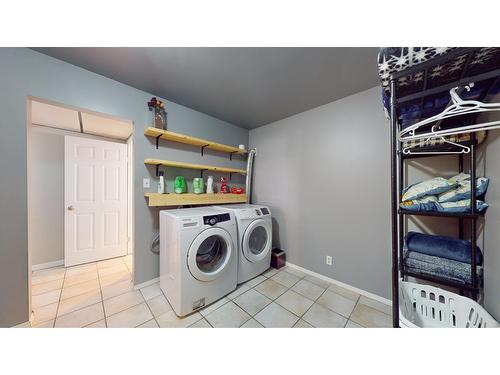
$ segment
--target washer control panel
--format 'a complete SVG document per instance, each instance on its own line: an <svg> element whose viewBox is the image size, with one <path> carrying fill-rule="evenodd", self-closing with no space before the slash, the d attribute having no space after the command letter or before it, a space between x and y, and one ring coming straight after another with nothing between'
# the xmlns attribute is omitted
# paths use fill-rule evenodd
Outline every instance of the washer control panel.
<svg viewBox="0 0 500 375"><path fill-rule="evenodd" d="M268 208L261 208L261 211L263 215L269 215L270 213Z"/></svg>
<svg viewBox="0 0 500 375"><path fill-rule="evenodd" d="M205 216L203 218L203 222L205 225L209 225L212 226L218 223L228 221L230 220L230 216L229 213L224 213L222 214L213 215Z"/></svg>

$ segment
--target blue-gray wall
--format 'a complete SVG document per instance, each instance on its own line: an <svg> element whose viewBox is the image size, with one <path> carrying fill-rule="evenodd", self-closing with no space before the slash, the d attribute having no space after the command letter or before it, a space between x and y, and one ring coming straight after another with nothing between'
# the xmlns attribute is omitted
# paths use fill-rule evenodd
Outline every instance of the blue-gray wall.
<svg viewBox="0 0 500 375"><path fill-rule="evenodd" d="M253 202L270 205L274 219L274 243L287 251L287 257L290 262L332 278L390 299L391 295L390 206L390 127L383 113L379 86L351 96L250 131L250 146L258 148L255 161ZM498 163L500 152L500 132L491 131L483 145L478 148L478 175L488 176L490 180L486 201L490 204L484 223L479 226L478 243L485 253L485 276L484 303L487 309L495 318L500 319L500 253L497 248L500 241L500 169ZM456 174L458 166L456 156L447 156L419 159L405 164L405 176L409 184L437 176L450 177ZM458 236L456 219L429 218L413 218L408 221L409 229L445 235ZM332 255L335 263L332 267L325 264L325 255ZM482 121L494 121L494 117Z"/></svg>
<svg viewBox="0 0 500 375"><path fill-rule="evenodd" d="M379 88L374 88L250 131L250 145L257 148L254 176L253 202L270 205L274 217L273 236L274 244L287 251L287 260L302 267L390 299L391 282L390 233L390 129L381 106ZM326 255L332 255L335 263L332 267L325 264Z"/></svg>
<svg viewBox="0 0 500 375"><path fill-rule="evenodd" d="M143 131L147 124L152 122L145 103L152 95L28 49L20 48L0 48L0 312L0 327L11 326L28 320L27 164L27 97L33 96L108 114L134 121L134 215L135 233L134 249L135 271L135 283L140 283L159 276L158 256L149 251L150 240L157 223L158 209L150 209L143 195L142 180L145 176L154 178L154 168L146 167L143 163L144 159L151 157L224 166L245 167L244 161L230 162L226 154L208 153L203 159L194 148L164 143L158 151L154 147L154 140L144 136ZM248 131L204 114L170 102L166 102L170 130L206 138L230 145L248 144ZM190 179L198 174L194 171L172 170L166 174L181 173Z"/></svg>

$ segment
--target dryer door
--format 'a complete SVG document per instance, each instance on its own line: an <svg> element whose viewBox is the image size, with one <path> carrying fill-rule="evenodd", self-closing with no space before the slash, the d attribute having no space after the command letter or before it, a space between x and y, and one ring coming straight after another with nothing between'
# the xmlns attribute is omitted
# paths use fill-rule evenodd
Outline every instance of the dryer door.
<svg viewBox="0 0 500 375"><path fill-rule="evenodd" d="M243 254L250 262L256 262L265 258L269 253L271 249L272 239L272 231L271 226L265 221L261 219L256 219L247 227L242 240L242 246Z"/></svg>
<svg viewBox="0 0 500 375"><path fill-rule="evenodd" d="M201 281L210 281L215 279L221 275L227 268L231 259L234 255L233 241L229 233L223 229L217 227L213 227L204 231L197 236L192 243L188 252L187 261L189 270L193 277Z"/></svg>

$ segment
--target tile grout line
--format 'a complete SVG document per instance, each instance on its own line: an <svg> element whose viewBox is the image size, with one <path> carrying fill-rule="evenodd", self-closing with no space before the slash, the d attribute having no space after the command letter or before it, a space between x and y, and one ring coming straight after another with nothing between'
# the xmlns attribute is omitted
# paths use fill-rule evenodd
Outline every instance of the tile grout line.
<svg viewBox="0 0 500 375"><path fill-rule="evenodd" d="M148 303L142 292L140 288L139 290L137 290L141 295L142 299L143 298L144 302L142 302L129 307L126 309L118 312L110 316L112 316L122 312L139 305L142 303L145 303L146 306L150 312L153 319L156 323L159 329L160 327L158 321L157 321L155 316ZM125 259L128 255L128 254L122 258L123 263L124 262L125 266L129 272L133 279L133 273L130 269L125 261ZM147 323L150 319L132 328L136 328L143 324ZM157 297L152 297L155 298Z"/></svg>
<svg viewBox="0 0 500 375"><path fill-rule="evenodd" d="M348 323L351 319L352 314L358 305L361 295L358 295L357 300L356 298L356 302L354 306L354 307L349 315L348 320L347 320L345 325L344 327L345 329ZM359 323L355 322L353 322L357 324Z"/></svg>
<svg viewBox="0 0 500 375"><path fill-rule="evenodd" d="M299 317L299 320L303 320L310 325L315 328L319 328L317 327L316 327L307 321L301 318L313 307L321 297L328 289L328 286L313 302L309 308ZM313 284L319 287L322 287L318 285L311 282L311 284ZM295 325L298 321L294 324L295 327ZM306 298L308 297L303 296ZM309 281L307 280L306 280L304 281Z"/></svg>
<svg viewBox="0 0 500 375"><path fill-rule="evenodd" d="M309 280L305 279L307 275L306 273L304 276L286 291L291 290L305 298L309 299L309 300L313 301L313 303L303 314L299 316L299 320L303 320L303 317L317 302L329 289L329 285L325 289L316 299L312 300L309 298L299 293L298 293L292 289L301 279L321 288L323 288L323 287ZM355 304L355 305L353 309L349 315L349 317L346 317L339 313L324 306L320 304L320 306L324 307L328 310L333 312L338 315L344 318L346 318L346 325L349 320L352 313L352 312L356 306L360 297L359 293ZM283 306L277 302L278 304L279 305L288 311L297 316L296 314L287 309ZM287 292L282 293L279 297L285 293ZM283 272L287 272L284 269ZM310 323L306 321L309 325ZM331 285L331 283L327 284ZM314 327L312 324L310 325ZM294 324L295 325L298 321ZM345 324L344 327L345 329Z"/></svg>
<svg viewBox="0 0 500 375"><path fill-rule="evenodd" d="M101 295L101 301L103 308L105 324L107 329L107 322L105 310L104 305L104 300L102 292L102 288L100 282L99 268L97 267L98 261L95 262L85 263L87 265L95 264L97 274L97 278L99 285L99 291ZM57 302L58 305L56 311L56 315L54 318L53 328L55 328L55 324L58 317L59 306L60 306L62 294L64 287L67 275L67 271L69 267L64 267L64 277L62 278L63 282L60 290L60 294L59 298ZM89 305L75 310L60 316L65 316L72 313L77 312L92 305ZM71 297L67 298L68 299L80 296L87 293L91 292L92 291L81 293ZM90 280L74 284L70 286L78 285L85 282L92 281ZM128 292L124 292L110 298L117 297ZM85 326L86 327L96 322L98 321L92 322ZM117 272L113 273L108 275L116 274ZM46 321L38 323L44 323ZM117 259L115 258L109 258L112 259ZM133 307L137 305L131 306Z"/></svg>
<svg viewBox="0 0 500 375"><path fill-rule="evenodd" d="M67 267L65 267L64 274L64 276L60 291L59 298L57 304L56 314L54 318L53 327L51 328L55 328L56 321L58 317L58 313L61 300L62 294L64 288L64 284L66 280Z"/></svg>
<svg viewBox="0 0 500 375"><path fill-rule="evenodd" d="M145 303L153 318L159 327L158 321L156 319L145 298L141 291L141 289L140 289L136 291L138 291L143 299L143 302L140 302L125 309L110 315L109 317L111 317L128 310L139 305L143 303ZM102 289L101 284L100 286L101 295L102 301L104 314L104 318L106 326L106 328L109 328L107 324L107 319L106 310L104 306L104 297L102 293ZM117 297L121 296L127 293L131 292L132 291L127 291L108 298L108 300ZM129 274L133 277L132 273L125 263L125 268L127 269ZM116 273L112 273L112 274L106 275L103 277L107 277ZM100 280L99 271L98 274L99 284L100 284ZM124 263L124 258L127 256L125 256L121 258ZM143 324L152 319L147 320L147 321L140 324L139 325ZM139 326L136 326L132 328L136 328ZM118 273L124 271L119 271ZM115 259L117 258L113 258L111 259Z"/></svg>
<svg viewBox="0 0 500 375"><path fill-rule="evenodd" d="M276 301L284 294L288 291L292 291L298 294L303 297L308 299L314 302L303 314L299 316L299 320L303 320L303 316L313 307L313 305L319 303L317 302L325 293L330 290L328 285L325 290L315 299L313 300L297 292L292 289L299 281L303 280L308 282L316 286L323 288L322 286L317 284L312 281L306 279L307 274L305 274L295 283L290 287L286 291L276 298L271 301L276 302L278 305L291 313L296 316L296 314L280 304ZM336 311L332 310L325 306L321 305L321 306L334 313L346 319L346 324L345 322L344 329L348 323L351 319L350 318L354 310L359 303L361 295L357 293L357 297L356 298L354 307L350 313L348 318ZM286 270L278 271L278 272L267 278L268 280L270 279L279 284L286 287L287 286L282 284L276 280L271 278L281 272L287 272ZM341 296L342 295L333 291L329 292L335 293ZM296 274L290 273L289 274L299 277ZM348 297L343 296L348 299ZM262 308L259 312L263 310ZM252 316L253 317L259 313ZM305 321L309 324L311 323ZM376 309L374 310L381 311ZM354 322L357 324L359 323ZM252 288L253 289L256 287Z"/></svg>
<svg viewBox="0 0 500 375"><path fill-rule="evenodd" d="M323 288L322 286L316 284L304 278L308 275L306 274L300 277L295 274L290 273L284 270L278 272L267 278L267 280L271 280L287 288L287 290L279 295L277 298L271 299L271 303L275 302L281 307L295 316L299 317L296 323L295 321L294 327L302 318L312 307L321 297L328 289L327 286L323 291L317 298L313 300L297 292L292 289L296 284L303 280L312 284L318 287ZM313 302L309 308L301 315L299 316L277 302L276 301L283 295L290 290L309 300ZM285 272L289 274L299 278L292 286L288 287L276 280L271 278L281 272ZM261 282L249 290L253 289L260 294L264 295L257 290L254 289L263 282ZM269 304L268 305L252 316L252 318L266 308ZM334 311L327 308L329 310L335 313L344 318L347 318ZM310 325L316 329L312 324ZM244 294L249 291L245 291ZM263 295L268 298L270 297ZM311 323L305 321L309 324Z"/></svg>
<svg viewBox="0 0 500 375"><path fill-rule="evenodd" d="M295 276L299 278L292 286L288 287L287 286L280 283L276 280L274 280L271 278L281 272L285 272L287 271L282 270L277 272L270 277L266 278L268 279L259 283L248 290L253 290L262 295L270 299L271 303L270 303L260 310L255 314L250 317L253 318L257 315L263 310L268 307L272 302L276 303L281 307L295 316L297 316L296 314L285 308L285 307L275 301L288 291L299 282L305 277L305 275L300 278L299 276L291 274L287 272L288 275L289 274ZM254 288L268 280L271 280L276 283L287 288L287 290L282 293L277 297L273 299L272 299L256 290L257 289ZM299 316L297 322L294 323L294 325L302 318L300 317ZM248 292L249 291L245 291L242 295ZM259 324L261 324L259 321L255 319ZM304 296L304 298L308 298L306 297ZM243 309L245 312L247 311ZM244 324L247 322L243 323Z"/></svg>
<svg viewBox="0 0 500 375"><path fill-rule="evenodd" d="M94 304L91 305L82 307L77 309L61 315L61 317L64 316L68 315L75 312L79 311L88 307L94 305ZM87 292L79 294L76 295L65 299L66 300L70 299L71 298L81 296L84 294L92 292L93 290ZM59 300L58 304L58 308L59 310L59 305L61 301L65 301L60 299ZM62 294L62 287L61 289L61 296ZM91 323L89 323L89 325L93 323L95 323L93 322ZM88 264L93 264L91 263L85 263ZM96 304L98 304L97 302Z"/></svg>
<svg viewBox="0 0 500 375"><path fill-rule="evenodd" d="M96 263L97 278L99 286L99 290L101 297L101 301L103 312L104 317L105 327L108 328L107 320L106 311L104 304L104 299L102 291L102 288L100 280L99 270ZM93 324L92 322L91 324Z"/></svg>
<svg viewBox="0 0 500 375"><path fill-rule="evenodd" d="M267 298L269 298L256 290L253 288L270 279L262 275L259 275L254 278L254 279L260 276L263 276L265 279L255 285L232 299L226 296L222 297L229 299L224 304L220 306L216 309L208 314L206 315L208 316L221 308L226 305L230 302L233 302L236 306L242 310L248 315L250 316L250 318L246 320L238 327L236 328L240 328L246 323L250 320L254 318L254 316L258 314L261 310L259 310L256 314L252 315L236 302L235 303L235 299L250 291L251 290L253 290ZM214 328L206 318L205 316L200 313L200 315L202 315L202 319L205 319L212 328ZM242 285L244 285L251 280L241 284ZM200 321L199 320L194 323L192 324L194 324ZM213 302L217 304L217 301ZM228 295L232 293L232 292L228 294Z"/></svg>
<svg viewBox="0 0 500 375"><path fill-rule="evenodd" d="M144 300L144 302L146 306L150 312L152 316L152 320L154 320L158 327L159 328L161 328L159 323L157 320L155 315L151 309L148 303L149 300L146 300L146 299L142 293L141 289L136 290L141 294L141 295ZM125 262L125 258L124 256L123 260L127 268L132 276L133 278L133 274L132 272L128 267L128 266ZM132 328L137 328L141 325L147 323L150 319L146 321ZM169 303L160 287L161 294L167 301L167 303ZM125 311L140 304L140 303L126 309L121 311ZM158 297L160 295L150 298L151 299Z"/></svg>
<svg viewBox="0 0 500 375"><path fill-rule="evenodd" d="M150 312L152 316L158 327L159 328L161 328L157 320L156 319L155 315L151 309L148 303L149 300L146 300L143 295L140 288L138 291L141 295L144 300L144 302L146 306ZM152 319L150 319L134 327L135 328L139 327L140 325L144 324L150 320ZM154 297L149 299L152 299L158 297L158 296ZM134 307L136 306L140 304L138 304L133 306L131 307ZM162 290L162 294L163 296L163 292ZM166 299L165 295L164 298ZM130 306L128 309L131 308ZM122 310L124 311L128 310L126 309L127 310ZM167 302L168 304L168 299ZM160 289L161 291L161 288Z"/></svg>

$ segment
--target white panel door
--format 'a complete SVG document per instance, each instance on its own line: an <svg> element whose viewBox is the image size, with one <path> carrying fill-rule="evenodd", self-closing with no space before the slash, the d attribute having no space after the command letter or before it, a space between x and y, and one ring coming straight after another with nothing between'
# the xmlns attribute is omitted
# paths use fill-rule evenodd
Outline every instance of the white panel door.
<svg viewBox="0 0 500 375"><path fill-rule="evenodd" d="M119 256L127 255L127 145L118 143L77 137L65 136L65 267Z"/></svg>

